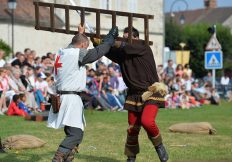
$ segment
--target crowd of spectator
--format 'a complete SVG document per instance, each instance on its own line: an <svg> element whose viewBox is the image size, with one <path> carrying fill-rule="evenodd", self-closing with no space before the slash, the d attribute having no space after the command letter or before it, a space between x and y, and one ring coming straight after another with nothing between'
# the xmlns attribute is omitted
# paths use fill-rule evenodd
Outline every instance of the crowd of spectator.
<svg viewBox="0 0 232 162"><path fill-rule="evenodd" d="M54 80L51 74L52 72L54 61L54 54L48 52L47 55L40 58L36 56L36 52L28 48L24 49L24 53L18 52L15 55L15 57L7 62L3 59L4 55L4 51L0 49L0 114L15 115L19 115L24 116L28 114L31 114L45 110L45 106L49 104L47 101L49 96L49 91L51 91L50 85L53 85Z"/></svg>
<svg viewBox="0 0 232 162"><path fill-rule="evenodd" d="M24 116L43 111L45 110L45 106L50 104L49 94L54 94L53 87L54 84L53 69L55 58L55 54L49 53L41 57L37 56L36 51L26 48L23 53L21 52L17 52L14 58L8 61L3 60L4 51L0 49L0 114L15 115ZM212 85L212 76L210 72L202 79L195 79L192 74L193 73L188 64L187 63L184 67L180 64L175 67L172 60L169 60L167 67L160 65L156 68L161 82L164 82L168 87L169 93L165 96L166 104L166 108L177 108L188 109L194 107L199 107L204 104L220 104L220 96L217 91ZM98 110L123 111L123 106L125 101L126 91L127 88L124 82L121 74L119 65L113 62L107 65L101 60L101 59L96 62L95 67L86 66L87 70L87 85L85 90L80 95L84 103L85 108L90 108ZM230 78L226 75L222 75L220 83L222 90L221 97L226 97L232 102L232 93L229 92L228 87L231 83Z"/></svg>
<svg viewBox="0 0 232 162"><path fill-rule="evenodd" d="M217 89L213 88L213 80L211 72L207 72L209 73L203 79L195 78L193 77L193 73L188 64L183 66L179 64L175 67L172 60L168 60L168 65L164 69L162 64L158 66L158 73L161 81L167 85L169 90L169 94L165 98L166 104L166 108L174 108L172 109L178 108L187 109L195 107L199 107L204 104L212 104L216 105L220 104L220 97L231 99L231 95L228 89L230 82L230 77L224 74L221 78L220 84L222 87L223 91L220 96Z"/></svg>

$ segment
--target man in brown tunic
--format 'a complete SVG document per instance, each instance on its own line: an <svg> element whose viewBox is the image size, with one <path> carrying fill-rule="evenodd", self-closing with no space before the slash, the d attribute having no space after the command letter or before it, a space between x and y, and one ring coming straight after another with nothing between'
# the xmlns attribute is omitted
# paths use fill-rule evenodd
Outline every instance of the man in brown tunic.
<svg viewBox="0 0 232 162"><path fill-rule="evenodd" d="M129 127L127 131L127 138L125 146L125 155L128 157L127 162L135 162L136 156L139 152L139 146L138 137L141 126L145 129L149 138L153 144L155 148L161 162L166 162L168 159L168 155L162 142L160 132L155 122L155 119L158 111L158 107L164 107L164 99L165 93L163 89L159 90L160 89L159 80L157 73L156 66L152 51L149 45L145 45L137 43L129 44L125 42L120 42L116 47L112 47L110 51L106 56L111 60L119 64L121 69L122 74L124 81L128 87L128 91L125 104L124 109L128 110L128 119ZM134 40L139 38L139 33L137 29L133 28L132 35ZM124 37L128 39L128 28L125 28L124 33Z"/></svg>

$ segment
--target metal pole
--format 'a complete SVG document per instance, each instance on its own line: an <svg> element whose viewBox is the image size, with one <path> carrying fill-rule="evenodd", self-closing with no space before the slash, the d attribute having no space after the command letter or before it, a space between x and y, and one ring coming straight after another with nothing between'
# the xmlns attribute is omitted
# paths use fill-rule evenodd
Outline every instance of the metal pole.
<svg viewBox="0 0 232 162"><path fill-rule="evenodd" d="M215 82L216 78L215 80L216 76L216 70L214 68L212 71L213 82L212 85L213 83L213 88L215 88Z"/></svg>
<svg viewBox="0 0 232 162"><path fill-rule="evenodd" d="M14 9L12 9L12 58L14 58Z"/></svg>
<svg viewBox="0 0 232 162"><path fill-rule="evenodd" d="M215 84L216 80L215 82L216 78L216 70L214 68L212 71L213 81L212 85L213 83L213 88L215 88ZM215 29L214 35L216 39L216 25L214 25L214 31Z"/></svg>

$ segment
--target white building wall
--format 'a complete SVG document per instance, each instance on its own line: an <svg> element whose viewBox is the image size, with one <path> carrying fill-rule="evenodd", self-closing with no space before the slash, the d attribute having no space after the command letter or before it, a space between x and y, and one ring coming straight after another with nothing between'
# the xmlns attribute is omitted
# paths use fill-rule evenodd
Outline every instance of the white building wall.
<svg viewBox="0 0 232 162"><path fill-rule="evenodd" d="M118 10L128 12L132 8L128 6L129 4L134 5L135 7L134 12L138 13L154 15L154 20L150 20L149 27L150 35L150 40L153 41L153 45L150 47L152 48L157 65L162 63L164 42L164 18L163 7L164 3L163 0L157 0L153 1L149 0L113 0L109 0L110 4L110 8L113 10ZM61 34L35 30L33 26L25 26L15 25L15 51L23 51L27 47L37 51L38 55L43 55L49 51L56 52L60 47L64 47L71 41L72 35ZM11 27L7 24L0 24L0 36L3 40L9 44L11 44ZM101 33L106 34L111 27L111 16L103 15L101 17L101 26L102 30ZM70 19L71 29L77 29L77 26L80 22L80 18L75 11L70 11ZM144 40L144 36L142 32L144 29L143 23L143 19L134 19L133 26L137 28L140 32L140 38ZM123 29L127 26L128 22L127 18L121 17L117 17L117 24L120 30L120 36L123 32ZM89 7L102 8L102 3L105 3L106 0L89 0ZM95 14L92 13L86 16L86 19L94 28L96 23ZM53 3L70 4L69 0L44 0L42 1ZM64 10L56 9L56 13L64 20ZM74 0L75 4L80 6L81 0ZM131 4L134 1L135 1L135 4Z"/></svg>
<svg viewBox="0 0 232 162"><path fill-rule="evenodd" d="M19 51L23 52L25 48L31 48L31 49L36 51L38 56L40 56L44 55L48 52L57 52L59 48L64 47L66 47L71 40L72 36L58 33L54 33L50 32L35 30L33 26L29 26L15 25L15 31L14 50L15 52ZM0 39L4 40L7 44L11 45L11 25L7 24L0 24Z"/></svg>

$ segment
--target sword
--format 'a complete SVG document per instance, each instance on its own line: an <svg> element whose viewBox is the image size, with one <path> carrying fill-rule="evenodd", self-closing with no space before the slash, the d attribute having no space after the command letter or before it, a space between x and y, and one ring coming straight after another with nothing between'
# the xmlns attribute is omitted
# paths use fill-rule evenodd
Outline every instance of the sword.
<svg viewBox="0 0 232 162"><path fill-rule="evenodd" d="M90 33L96 33L94 28L86 21L85 20L85 25L87 29ZM71 5L76 6L75 2L73 0L69 0L71 4ZM77 10L75 11L77 12L79 16L81 16L81 12Z"/></svg>

